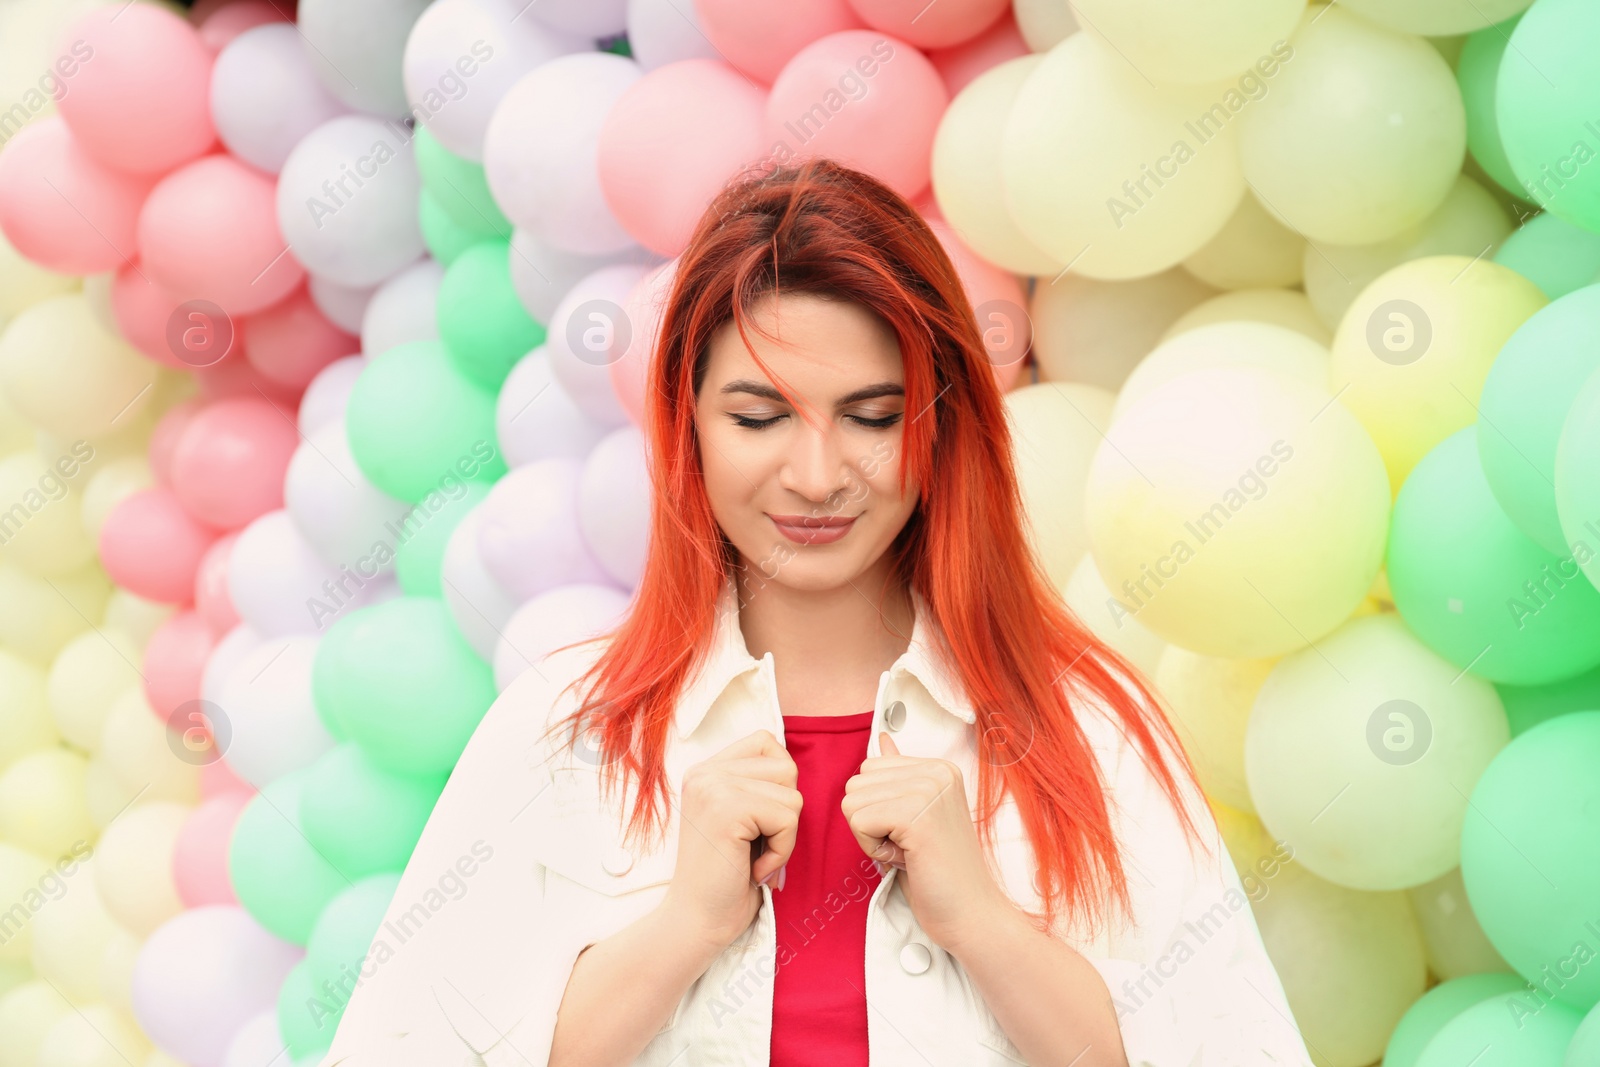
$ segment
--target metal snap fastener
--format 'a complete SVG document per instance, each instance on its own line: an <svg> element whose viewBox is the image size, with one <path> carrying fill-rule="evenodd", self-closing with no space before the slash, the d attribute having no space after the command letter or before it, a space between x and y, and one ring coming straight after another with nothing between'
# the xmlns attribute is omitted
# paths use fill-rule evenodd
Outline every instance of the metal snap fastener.
<svg viewBox="0 0 1600 1067"><path fill-rule="evenodd" d="M903 969L910 974L921 974L928 970L931 965L932 958L930 952L926 946L917 942L912 942L905 945L900 952L900 963Z"/></svg>
<svg viewBox="0 0 1600 1067"><path fill-rule="evenodd" d="M902 701L896 700L889 705L885 712L885 723L890 731L898 732L904 725L906 717L906 706Z"/></svg>
<svg viewBox="0 0 1600 1067"><path fill-rule="evenodd" d="M602 864L607 873L619 877L628 873L634 862L634 858L631 852L624 848L618 847L607 852Z"/></svg>

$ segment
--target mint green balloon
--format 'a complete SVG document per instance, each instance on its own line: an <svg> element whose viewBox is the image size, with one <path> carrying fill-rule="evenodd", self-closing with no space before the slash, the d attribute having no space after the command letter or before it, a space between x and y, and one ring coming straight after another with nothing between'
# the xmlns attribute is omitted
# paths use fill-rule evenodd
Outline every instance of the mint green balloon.
<svg viewBox="0 0 1600 1067"><path fill-rule="evenodd" d="M481 482L462 482L457 480L448 485L435 488L422 498L400 524L402 538L396 550L395 575L404 593L422 596L442 596L442 561L451 533L468 511L488 495L490 487Z"/></svg>
<svg viewBox="0 0 1600 1067"><path fill-rule="evenodd" d="M346 432L352 454L365 476L387 494L415 504L448 479L469 479L492 483L507 471L496 444L494 394L465 378L454 366L440 341L427 340L404 343L371 358L353 387L346 410Z"/></svg>
<svg viewBox="0 0 1600 1067"><path fill-rule="evenodd" d="M436 314L440 338L457 366L470 380L497 393L515 363L546 340L546 329L529 316L514 290L509 269L510 244L506 241L491 238L469 248L447 267L438 293Z"/></svg>
<svg viewBox="0 0 1600 1067"><path fill-rule="evenodd" d="M395 773L419 776L446 775L453 767L474 730L497 695L491 668L465 642L441 599L407 595L350 613L331 626L319 645L313 665L313 696L319 708L338 718L375 765Z"/></svg>
<svg viewBox="0 0 1600 1067"><path fill-rule="evenodd" d="M1596 370L1579 389L1573 400L1558 440L1554 468L1556 508L1565 542L1572 547L1573 557L1595 587L1600 588L1600 477L1596 476L1600 468L1600 370Z"/></svg>
<svg viewBox="0 0 1600 1067"><path fill-rule="evenodd" d="M1492 996L1521 989L1527 984L1519 975L1503 972L1491 972L1460 977L1435 985L1409 1007L1391 1034L1382 1059L1382 1067L1414 1067L1424 1049L1446 1024L1466 1009Z"/></svg>
<svg viewBox="0 0 1600 1067"><path fill-rule="evenodd" d="M393 936L387 938L387 949L381 948L369 957L369 952L400 880L400 872L385 872L361 879L331 900L319 917L309 941L305 961L309 966L309 980L312 991L326 1004L336 1006L341 1012L352 996L357 982L371 977L375 968L383 965L398 943Z"/></svg>
<svg viewBox="0 0 1600 1067"><path fill-rule="evenodd" d="M265 928L283 940L305 945L318 914L332 897L349 884L349 880L306 839L299 817L306 776L304 768L290 773L267 785L247 803L236 822L228 848L229 877L240 904Z"/></svg>
<svg viewBox="0 0 1600 1067"><path fill-rule="evenodd" d="M482 235L476 234L460 226L425 188L419 195L418 221L424 242L430 255L446 267L474 244L485 239Z"/></svg>
<svg viewBox="0 0 1600 1067"><path fill-rule="evenodd" d="M1433 650L1457 666L1492 681L1528 686L1548 684L1600 666L1600 594L1570 560L1538 546L1511 523L1490 491L1478 461L1477 423L1445 438L1420 461L1403 484L1392 511L1386 565L1389 585L1396 607L1412 631Z"/></svg>
<svg viewBox="0 0 1600 1067"><path fill-rule="evenodd" d="M1552 300L1594 283L1600 275L1600 235L1574 226L1554 214L1541 212L1510 233L1493 256L1494 261L1510 268L1532 281Z"/></svg>
<svg viewBox="0 0 1600 1067"><path fill-rule="evenodd" d="M382 872L403 870L421 834L446 781L444 776L416 777L391 773L373 764L357 743L344 743L323 754L307 768L301 806L301 818L307 837L316 849L349 877L354 878Z"/></svg>
<svg viewBox="0 0 1600 1067"><path fill-rule="evenodd" d="M277 1001L277 1019L280 1037L295 1062L329 1047L344 1007L329 1004L316 994L310 979L309 960L303 959L290 970L280 988Z"/></svg>
<svg viewBox="0 0 1600 1067"><path fill-rule="evenodd" d="M1563 1067L1592 1067L1600 1062L1600 1005L1588 1012L1568 1047Z"/></svg>
<svg viewBox="0 0 1600 1067"><path fill-rule="evenodd" d="M1563 532L1556 499L1555 482L1556 453L1564 425L1581 388L1600 367L1600 285L1590 285L1551 302L1523 322L1501 348L1484 381L1479 401L1480 429L1478 444L1485 477L1500 505L1515 524L1543 547L1566 557L1574 554Z"/></svg>
<svg viewBox="0 0 1600 1067"><path fill-rule="evenodd" d="M427 127L419 125L413 142L417 167L424 190L459 228L480 237L496 236L509 240L513 231L512 225L499 208L489 190L483 166L455 154L443 147Z"/></svg>
<svg viewBox="0 0 1600 1067"><path fill-rule="evenodd" d="M1585 673L1541 686L1520 686L1501 684L1496 687L1506 710L1511 735L1515 737L1554 717L1575 711L1600 710L1600 666Z"/></svg>
<svg viewBox="0 0 1600 1067"><path fill-rule="evenodd" d="M1600 961L1593 956L1600 940L1600 796L1600 710L1563 715L1526 731L1502 750L1474 786L1462 833L1462 878L1471 906L1487 937L1504 959L1533 984L1545 986L1558 1003L1585 1013L1600 1000ZM1589 946L1588 960L1573 960L1576 946Z"/></svg>
<svg viewBox="0 0 1600 1067"><path fill-rule="evenodd" d="M1562 1003L1543 1004L1532 991L1497 993L1467 1008L1443 1026L1416 1060L1416 1067L1528 1067L1562 1067L1565 1052L1581 1020L1581 1014Z"/></svg>
<svg viewBox="0 0 1600 1067"><path fill-rule="evenodd" d="M1600 232L1600 104L1600 65L1595 62L1596 42L1600 42L1600 5L1590 0L1538 0L1519 20L1500 64L1495 93L1496 120L1505 154L1517 178L1533 202L1579 226Z"/></svg>
<svg viewBox="0 0 1600 1067"><path fill-rule="evenodd" d="M1518 180L1502 147L1495 105L1498 73L1509 36L1523 15L1519 14L1503 22L1468 35L1462 48L1457 67L1457 78L1466 112L1468 149L1487 175L1512 194L1524 198L1528 195Z"/></svg>

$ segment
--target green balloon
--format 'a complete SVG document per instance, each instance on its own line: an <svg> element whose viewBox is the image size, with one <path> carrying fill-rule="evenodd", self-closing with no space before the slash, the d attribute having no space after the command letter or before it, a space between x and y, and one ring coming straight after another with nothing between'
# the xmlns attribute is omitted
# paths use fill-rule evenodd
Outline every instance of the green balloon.
<svg viewBox="0 0 1600 1067"><path fill-rule="evenodd" d="M518 360L545 341L546 329L527 314L513 287L509 268L510 242L496 239L483 241L464 251L446 270L437 297L437 323L441 339L461 373L479 385L497 392Z"/></svg>
<svg viewBox="0 0 1600 1067"><path fill-rule="evenodd" d="M1462 48L1456 71L1466 115L1468 149L1487 175L1509 192L1519 197L1529 195L1518 180L1502 147L1495 109L1496 81L1508 39L1521 17L1520 11L1516 16L1467 36Z"/></svg>
<svg viewBox="0 0 1600 1067"><path fill-rule="evenodd" d="M313 699L344 724L349 735L377 766L398 774L425 776L447 775L497 694L491 669L465 642L441 599L407 595L350 613L330 627L319 645L313 665Z"/></svg>
<svg viewBox="0 0 1600 1067"><path fill-rule="evenodd" d="M483 166L453 153L443 147L427 127L419 125L413 142L417 167L423 188L459 228L482 237L499 237L509 240L513 231L512 225L500 210L489 189Z"/></svg>
<svg viewBox="0 0 1600 1067"><path fill-rule="evenodd" d="M1508 236L1494 255L1494 261L1515 270L1536 284L1552 301L1593 283L1600 277L1600 235L1574 226L1554 214L1543 212L1534 216Z"/></svg>
<svg viewBox="0 0 1600 1067"><path fill-rule="evenodd" d="M1595 64L1595 43L1600 40L1600 7L1591 0L1539 0L1520 18L1500 63L1495 92L1496 121L1505 154L1520 184L1535 203L1579 226L1600 232L1600 169L1595 158L1600 152L1600 64Z"/></svg>
<svg viewBox="0 0 1600 1067"><path fill-rule="evenodd" d="M447 487L434 489L418 502L401 524L402 538L397 546L395 565L397 579L403 591L413 596L442 596L442 561L451 534L468 511L488 495L490 487L481 482L455 482Z"/></svg>
<svg viewBox="0 0 1600 1067"><path fill-rule="evenodd" d="M1382 1059L1382 1067L1414 1067L1424 1049L1435 1035L1451 1020L1469 1007L1497 994L1523 989L1527 983L1520 976L1505 972L1490 972L1459 977L1434 986L1408 1008L1391 1034Z"/></svg>
<svg viewBox="0 0 1600 1067"><path fill-rule="evenodd" d="M1600 1064L1600 1005L1596 1005L1583 1020L1568 1047L1564 1067L1583 1067L1589 1065Z"/></svg>
<svg viewBox="0 0 1600 1067"><path fill-rule="evenodd" d="M475 234L458 225L425 188L419 195L418 220L424 243L433 258L447 266L474 244L486 239L481 235Z"/></svg>
<svg viewBox="0 0 1600 1067"><path fill-rule="evenodd" d="M287 1047L290 1055L296 1062L313 1054L324 1051L329 1047L342 1014L342 1004L334 1011L316 995L310 979L309 960L303 959L290 970L280 988L277 1003L277 1018L280 1037Z"/></svg>
<svg viewBox="0 0 1600 1067"><path fill-rule="evenodd" d="M1402 486L1393 507L1385 567L1395 605L1412 631L1433 650L1451 662L1489 680L1527 686L1542 685L1568 678L1600 665L1600 595L1569 558L1555 555L1532 541L1511 523L1490 491L1479 464L1476 423L1441 441L1417 464Z"/></svg>
<svg viewBox="0 0 1600 1067"><path fill-rule="evenodd" d="M1496 687L1506 711L1513 738L1554 717L1576 711L1600 710L1600 667L1579 675L1542 686L1520 686L1501 684Z"/></svg>
<svg viewBox="0 0 1600 1067"><path fill-rule="evenodd" d="M1576 1010L1559 1003L1541 1004L1533 991L1497 993L1467 1008L1443 1026L1416 1060L1417 1067L1548 1067L1562 1067L1567 1048L1582 1018Z"/></svg>
<svg viewBox="0 0 1600 1067"><path fill-rule="evenodd" d="M1595 472L1600 469L1600 371L1595 371L1579 389L1573 400L1557 443L1554 471L1556 509L1565 542L1571 545L1575 561L1583 570L1591 583L1600 589L1600 481Z"/></svg>
<svg viewBox="0 0 1600 1067"><path fill-rule="evenodd" d="M1498 953L1525 978L1555 998L1546 1011L1560 1004L1584 1013L1600 1001L1600 967L1594 957L1600 929L1600 813L1600 710L1563 715L1530 729L1501 750L1474 786L1462 831L1462 879L1473 911ZM1574 961L1575 948L1587 945L1590 952Z"/></svg>
<svg viewBox="0 0 1600 1067"><path fill-rule="evenodd" d="M301 800L306 774L301 768L267 785L246 804L236 823L228 848L229 876L239 903L265 928L282 939L305 946L318 914L332 897L348 885L348 879L306 839L300 820Z"/></svg>
<svg viewBox="0 0 1600 1067"><path fill-rule="evenodd" d="M1522 531L1546 549L1570 557L1573 553L1562 531L1554 487L1556 454L1563 427L1582 386L1600 367L1600 285L1590 285L1555 300L1530 316L1505 342L1485 378L1479 402L1479 449L1484 475L1505 513Z"/></svg>
<svg viewBox="0 0 1600 1067"><path fill-rule="evenodd" d="M386 872L363 878L331 900L318 919L308 944L305 961L309 966L309 979L312 992L326 1004L341 1011L353 995L359 979L370 978L374 968L387 960L387 952L368 958L371 947L400 880L400 872Z"/></svg>
<svg viewBox="0 0 1600 1067"><path fill-rule="evenodd" d="M418 777L394 774L375 766L356 743L347 743L330 750L307 768L300 816L307 836L313 846L348 877L355 878L382 872L403 870L422 832L445 783L444 776Z"/></svg>
<svg viewBox="0 0 1600 1067"><path fill-rule="evenodd" d="M440 341L411 341L372 357L354 385L346 409L346 431L351 452L361 470L382 492L414 504L451 479L469 479L492 483L507 471L496 444L494 394L466 379L454 366Z"/></svg>

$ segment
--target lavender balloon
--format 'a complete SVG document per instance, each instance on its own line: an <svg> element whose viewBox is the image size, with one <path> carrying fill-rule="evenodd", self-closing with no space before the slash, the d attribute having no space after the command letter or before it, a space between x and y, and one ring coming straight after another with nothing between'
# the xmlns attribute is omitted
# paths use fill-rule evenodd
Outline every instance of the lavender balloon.
<svg viewBox="0 0 1600 1067"><path fill-rule="evenodd" d="M551 590L527 602L514 613L497 643L493 663L497 689L503 692L517 676L559 647L609 630L622 621L631 606L631 596L611 585L570 584Z"/></svg>
<svg viewBox="0 0 1600 1067"><path fill-rule="evenodd" d="M630 425L611 434L596 447L584 467L579 484L578 521L591 550L613 580L632 590L642 575L650 524L651 490L641 429Z"/></svg>
<svg viewBox="0 0 1600 1067"><path fill-rule="evenodd" d="M583 464L571 459L544 459L516 469L496 483L477 511L477 552L489 574L520 604L552 589L572 583L612 584L613 578L589 548L578 521L578 490Z"/></svg>

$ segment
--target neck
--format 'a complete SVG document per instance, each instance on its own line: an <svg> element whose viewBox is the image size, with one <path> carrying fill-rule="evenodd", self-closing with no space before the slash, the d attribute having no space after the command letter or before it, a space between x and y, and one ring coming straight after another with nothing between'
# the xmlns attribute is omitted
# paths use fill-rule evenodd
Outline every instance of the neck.
<svg viewBox="0 0 1600 1067"><path fill-rule="evenodd" d="M916 616L910 592L902 583L884 583L887 572L874 570L834 587L814 590L785 585L777 581L749 582L747 569L739 572L740 626L749 653L758 659L771 652L784 673L818 677L875 676L888 668L909 646Z"/></svg>

